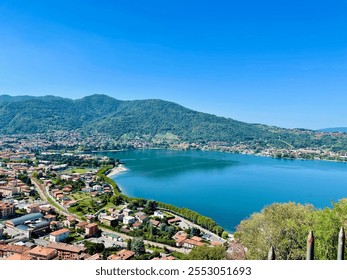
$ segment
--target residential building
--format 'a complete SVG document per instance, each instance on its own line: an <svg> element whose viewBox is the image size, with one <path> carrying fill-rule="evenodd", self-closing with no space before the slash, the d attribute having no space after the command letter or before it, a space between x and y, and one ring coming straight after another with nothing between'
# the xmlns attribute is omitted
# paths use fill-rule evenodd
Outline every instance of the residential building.
<svg viewBox="0 0 347 280"><path fill-rule="evenodd" d="M122 250L115 254L110 255L107 259L110 260L128 260L132 258L135 254L135 252L128 250L122 249L124 250Z"/></svg>
<svg viewBox="0 0 347 280"><path fill-rule="evenodd" d="M14 204L8 202L4 202L0 201L0 219L6 219L11 216L14 215L15 211L15 207Z"/></svg>
<svg viewBox="0 0 347 280"><path fill-rule="evenodd" d="M24 254L20 254L16 253L12 255L11 255L4 260L33 260L34 258L30 256Z"/></svg>
<svg viewBox="0 0 347 280"><path fill-rule="evenodd" d="M67 238L69 237L69 233L70 233L68 229L66 228L62 228L62 229L55 231L50 234L50 242L59 242L63 241Z"/></svg>
<svg viewBox="0 0 347 280"><path fill-rule="evenodd" d="M98 225L95 223L90 223L92 224L87 224L85 228L85 235L89 237L96 236L98 234L99 230Z"/></svg>
<svg viewBox="0 0 347 280"><path fill-rule="evenodd" d="M36 248L31 249L28 253L28 255L38 260L51 260L57 257L57 250L50 248L39 246L34 247Z"/></svg>
<svg viewBox="0 0 347 280"><path fill-rule="evenodd" d="M56 243L51 243L47 245L47 249L48 248L56 249L58 253L58 258L62 260L80 260L84 258L86 249L84 246L79 246L71 245L64 243L58 243L54 242Z"/></svg>
<svg viewBox="0 0 347 280"><path fill-rule="evenodd" d="M135 217L129 216L125 216L123 219L123 223L127 225L129 224L130 225L134 223L135 221Z"/></svg>
<svg viewBox="0 0 347 280"><path fill-rule="evenodd" d="M112 226L112 227L116 226L118 221L117 220L117 219L111 216L105 216L103 217L102 218L102 223L108 226Z"/></svg>

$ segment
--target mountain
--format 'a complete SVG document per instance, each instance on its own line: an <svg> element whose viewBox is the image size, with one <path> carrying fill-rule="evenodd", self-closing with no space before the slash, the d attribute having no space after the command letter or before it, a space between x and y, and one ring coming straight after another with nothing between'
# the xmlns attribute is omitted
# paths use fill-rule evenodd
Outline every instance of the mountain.
<svg viewBox="0 0 347 280"><path fill-rule="evenodd" d="M317 131L324 132L338 132L347 133L347 127L336 127L332 128L328 128L320 129Z"/></svg>
<svg viewBox="0 0 347 280"><path fill-rule="evenodd" d="M310 130L300 129L286 129L258 124L251 124L231 119L194 111L174 103L156 99L128 101L121 101L105 95L94 95L75 100L52 96L36 97L24 96L18 97L0 96L0 134L45 133L60 130L81 130L87 132L99 132L109 134L116 138L133 139L137 137L151 141L164 137L173 141L205 143L213 141L231 144L247 144L252 147L293 147L297 148L306 147L319 147L323 145L327 148L346 149L347 143L347 137L318 133Z"/></svg>

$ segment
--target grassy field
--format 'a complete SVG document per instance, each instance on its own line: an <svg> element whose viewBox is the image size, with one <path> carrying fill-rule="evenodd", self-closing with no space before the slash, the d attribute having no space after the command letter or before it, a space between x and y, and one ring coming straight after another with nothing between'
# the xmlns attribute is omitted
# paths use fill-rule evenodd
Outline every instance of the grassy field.
<svg viewBox="0 0 347 280"><path fill-rule="evenodd" d="M69 198L76 200L81 200L91 198L90 195L91 194L81 192L77 192L72 194L71 195L70 193Z"/></svg>
<svg viewBox="0 0 347 280"><path fill-rule="evenodd" d="M69 172L70 174L75 173L81 174L91 171L91 169L87 168L74 168L76 169L69 170Z"/></svg>

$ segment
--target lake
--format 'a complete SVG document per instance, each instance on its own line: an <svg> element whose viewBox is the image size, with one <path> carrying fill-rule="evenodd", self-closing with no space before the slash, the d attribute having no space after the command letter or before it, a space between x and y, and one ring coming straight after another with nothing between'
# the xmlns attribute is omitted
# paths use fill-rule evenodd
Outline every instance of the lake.
<svg viewBox="0 0 347 280"><path fill-rule="evenodd" d="M113 177L124 193L129 196L156 200L182 207L186 207L212 218L220 225L229 231L233 232L242 219L249 217L252 213L260 211L264 206L277 202L286 202L290 201L313 204L316 208L330 207L334 201L347 197L347 163L300 160L290 160L208 151L143 150L111 152L103 154L123 161L128 170Z"/></svg>

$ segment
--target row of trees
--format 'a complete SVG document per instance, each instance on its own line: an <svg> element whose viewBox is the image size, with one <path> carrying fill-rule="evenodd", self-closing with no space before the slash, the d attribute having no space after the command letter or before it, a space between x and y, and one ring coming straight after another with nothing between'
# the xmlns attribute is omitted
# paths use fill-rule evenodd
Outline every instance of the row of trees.
<svg viewBox="0 0 347 280"><path fill-rule="evenodd" d="M170 211L187 219L192 222L221 236L224 230L221 226L217 225L215 221L208 217L200 215L200 214L196 212L186 208L182 208L172 205L160 202L157 202L158 206L158 207L169 210Z"/></svg>
<svg viewBox="0 0 347 280"><path fill-rule="evenodd" d="M260 213L255 213L248 219L241 222L237 229L235 236L247 249L247 259L266 259L270 246L274 246L276 251L276 259L291 260L298 260L306 258L306 242L307 236L310 230L314 230L315 240L315 258L325 260L336 259L337 253L338 236L340 227L347 227L347 200L345 199L333 204L333 208L327 208L320 210L315 209L312 205L305 205L293 203L288 203L282 204L276 203L264 208Z"/></svg>

